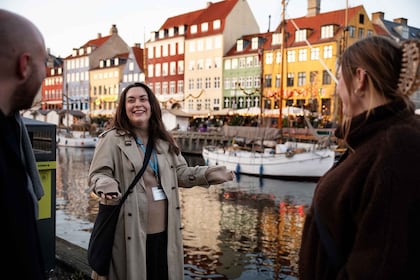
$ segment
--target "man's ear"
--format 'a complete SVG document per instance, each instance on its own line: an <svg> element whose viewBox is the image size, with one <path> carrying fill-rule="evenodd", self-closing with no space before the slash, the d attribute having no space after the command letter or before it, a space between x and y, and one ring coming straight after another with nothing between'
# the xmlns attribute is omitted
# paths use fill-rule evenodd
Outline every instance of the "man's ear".
<svg viewBox="0 0 420 280"><path fill-rule="evenodd" d="M26 79L29 75L31 70L30 61L31 57L29 53L24 53L19 56L18 67L17 72L18 70L18 76L22 79Z"/></svg>

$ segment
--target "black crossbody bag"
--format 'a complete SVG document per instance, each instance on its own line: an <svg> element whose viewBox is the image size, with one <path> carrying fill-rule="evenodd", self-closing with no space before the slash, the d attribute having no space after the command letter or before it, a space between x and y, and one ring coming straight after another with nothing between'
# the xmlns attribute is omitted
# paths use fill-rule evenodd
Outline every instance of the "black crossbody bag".
<svg viewBox="0 0 420 280"><path fill-rule="evenodd" d="M153 148L153 142L149 139L147 146L142 168L136 176L122 197L120 203L117 205L106 205L99 203L99 209L90 238L87 252L88 262L90 266L98 275L103 276L108 275L111 260L113 243L114 243L114 237L120 211L123 204L142 175L147 167Z"/></svg>

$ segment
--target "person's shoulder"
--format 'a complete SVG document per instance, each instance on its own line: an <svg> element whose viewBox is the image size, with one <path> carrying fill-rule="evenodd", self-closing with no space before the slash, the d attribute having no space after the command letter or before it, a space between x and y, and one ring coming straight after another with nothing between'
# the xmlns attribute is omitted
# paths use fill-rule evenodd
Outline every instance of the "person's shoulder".
<svg viewBox="0 0 420 280"><path fill-rule="evenodd" d="M110 128L104 131L98 135L98 138L105 138L105 136L109 134L110 132L114 132L110 134L115 134L116 132L116 128L114 127L111 128Z"/></svg>

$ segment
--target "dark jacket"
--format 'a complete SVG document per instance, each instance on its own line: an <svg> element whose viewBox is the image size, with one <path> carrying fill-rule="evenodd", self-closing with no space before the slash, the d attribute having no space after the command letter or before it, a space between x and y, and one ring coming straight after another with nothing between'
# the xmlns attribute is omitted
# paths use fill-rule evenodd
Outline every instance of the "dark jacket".
<svg viewBox="0 0 420 280"><path fill-rule="evenodd" d="M36 217L36 204L34 206L33 191L30 192L28 183L29 177L22 160L23 156L20 144L22 135L18 121L15 117L5 117L0 111L0 211L2 218L2 235L3 239L2 246L5 255L0 263L0 270L8 274L17 279L28 279L32 280L45 279L44 274L43 262L37 228Z"/></svg>
<svg viewBox="0 0 420 280"><path fill-rule="evenodd" d="M419 276L420 252L420 121L412 109L407 109L402 101L375 108L366 122L365 114L354 118L348 142L354 151L349 150L339 162L320 179L315 191L312 205L306 218L302 238L299 266L300 280L333 279L412 279ZM329 233L337 250L343 261L336 270L333 261L329 259L314 218L314 204L316 207L318 216ZM340 138L341 128L336 131Z"/></svg>

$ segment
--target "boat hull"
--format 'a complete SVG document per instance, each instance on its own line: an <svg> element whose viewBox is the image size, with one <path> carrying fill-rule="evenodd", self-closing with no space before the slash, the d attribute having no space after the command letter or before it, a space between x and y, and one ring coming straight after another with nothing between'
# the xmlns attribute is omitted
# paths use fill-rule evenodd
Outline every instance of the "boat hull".
<svg viewBox="0 0 420 280"><path fill-rule="evenodd" d="M97 137L90 137L82 138L74 137L76 138L62 136L58 136L56 145L60 147L70 147L89 148L95 148L96 146L97 141Z"/></svg>
<svg viewBox="0 0 420 280"><path fill-rule="evenodd" d="M273 151L272 153L262 153L240 150L219 148L212 146L205 146L202 154L206 165L210 166L223 165L228 169L234 171L238 174L243 174L268 177L299 178L308 178L312 179L321 177L327 170L331 168L334 163L335 157L335 152L328 148L303 152L297 153L278 153Z"/></svg>

